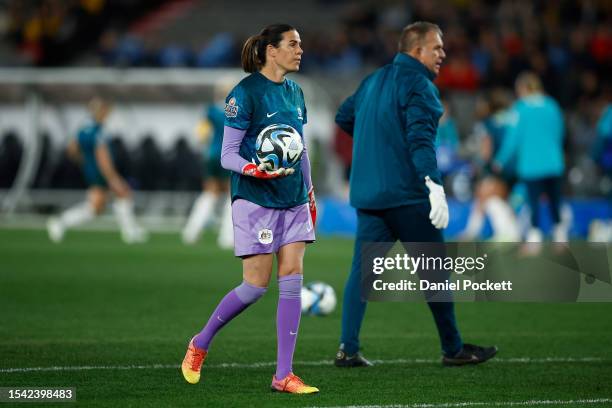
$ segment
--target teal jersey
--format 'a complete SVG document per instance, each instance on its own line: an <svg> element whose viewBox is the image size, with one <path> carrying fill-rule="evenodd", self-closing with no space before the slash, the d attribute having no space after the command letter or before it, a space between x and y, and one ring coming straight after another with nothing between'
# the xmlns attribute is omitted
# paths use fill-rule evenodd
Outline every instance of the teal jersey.
<svg viewBox="0 0 612 408"><path fill-rule="evenodd" d="M210 121L213 132L213 136L210 144L208 147L208 155L209 159L213 159L219 161L221 156L223 136L223 130L225 118L223 109L217 105L212 105L207 108L206 118Z"/></svg>
<svg viewBox="0 0 612 408"><path fill-rule="evenodd" d="M107 143L107 139L104 134L102 125L95 122L93 122L80 129L77 135L77 141L83 158L82 167L86 180L89 185L101 185L105 187L106 183L97 163L95 152L99 144Z"/></svg>
<svg viewBox="0 0 612 408"><path fill-rule="evenodd" d="M501 110L485 119L483 123L487 133L491 137L493 156L498 152L502 145L503 140L510 125L512 124L513 116L508 110Z"/></svg>
<svg viewBox="0 0 612 408"><path fill-rule="evenodd" d="M597 123L596 127L597 133L597 137L603 139L612 139L612 104L607 104L603 111L601 116Z"/></svg>
<svg viewBox="0 0 612 408"><path fill-rule="evenodd" d="M594 159L608 173L612 172L612 104L608 104L604 109L602 114L596 126L597 134L595 142L593 146L592 153Z"/></svg>
<svg viewBox="0 0 612 408"><path fill-rule="evenodd" d="M535 94L520 99L514 104L510 112L509 124L500 149L496 155L496 160L505 168L516 157L516 172L519 178L526 180L532 180L550 177L557 177L562 175L564 171L563 141L564 133L564 123L562 111L554 99L548 96L540 94Z"/></svg>
<svg viewBox="0 0 612 408"><path fill-rule="evenodd" d="M258 134L267 126L275 124L284 124L293 127L302 137L303 144L303 126L307 121L306 108L303 93L300 87L293 81L286 79L281 83L276 83L268 79L260 73L256 72L243 79L229 94L226 100L225 115L225 126L246 131L239 150L240 156L250 162L257 162L255 145ZM264 207L275 208L291 208L308 202L307 191L300 165L295 165L295 174L275 179L264 180L232 172L231 187L232 201L241 198Z"/></svg>
<svg viewBox="0 0 612 408"><path fill-rule="evenodd" d="M457 150L459 146L459 136L457 128L455 122L452 118L449 118L444 121L440 121L438 126L436 138L436 147L445 146L453 151Z"/></svg>

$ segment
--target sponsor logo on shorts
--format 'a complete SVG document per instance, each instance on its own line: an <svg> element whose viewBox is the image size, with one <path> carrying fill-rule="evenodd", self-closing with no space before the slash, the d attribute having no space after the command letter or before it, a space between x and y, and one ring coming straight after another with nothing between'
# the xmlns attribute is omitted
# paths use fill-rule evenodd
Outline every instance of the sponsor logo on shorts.
<svg viewBox="0 0 612 408"><path fill-rule="evenodd" d="M258 232L258 241L263 244L269 244L273 242L273 234L271 230L269 229L263 229Z"/></svg>
<svg viewBox="0 0 612 408"><path fill-rule="evenodd" d="M297 110L298 116L298 120L303 120L303 116L302 111L300 107L298 107Z"/></svg>
<svg viewBox="0 0 612 408"><path fill-rule="evenodd" d="M225 116L229 118L234 117L236 117L239 108L236 104L236 100L235 97L232 97L225 106Z"/></svg>

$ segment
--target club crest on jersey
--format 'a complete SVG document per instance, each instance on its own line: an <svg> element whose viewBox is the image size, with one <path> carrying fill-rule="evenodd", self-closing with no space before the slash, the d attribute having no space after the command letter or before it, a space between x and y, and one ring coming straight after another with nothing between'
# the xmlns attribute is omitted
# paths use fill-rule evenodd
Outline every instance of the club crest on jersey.
<svg viewBox="0 0 612 408"><path fill-rule="evenodd" d="M299 120L303 120L303 116L302 111L300 107L297 108L298 118Z"/></svg>
<svg viewBox="0 0 612 408"><path fill-rule="evenodd" d="M273 242L273 234L271 230L269 229L263 229L258 232L258 241L262 244L269 244Z"/></svg>
<svg viewBox="0 0 612 408"><path fill-rule="evenodd" d="M229 118L238 116L237 115L237 113L239 108L236 104L236 98L232 97L225 106L225 116Z"/></svg>

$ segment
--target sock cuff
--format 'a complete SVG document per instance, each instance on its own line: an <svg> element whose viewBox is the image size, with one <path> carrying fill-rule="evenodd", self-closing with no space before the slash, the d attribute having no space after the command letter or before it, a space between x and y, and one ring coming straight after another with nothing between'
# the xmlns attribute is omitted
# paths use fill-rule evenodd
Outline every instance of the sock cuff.
<svg viewBox="0 0 612 408"><path fill-rule="evenodd" d="M266 292L268 288L263 288L252 285L245 281L243 281L240 285L235 288L234 291L241 302L245 304L249 304L253 303L263 296Z"/></svg>
<svg viewBox="0 0 612 408"><path fill-rule="evenodd" d="M278 278L279 294L279 298L290 299L301 299L301 293L303 278L303 274L294 274Z"/></svg>

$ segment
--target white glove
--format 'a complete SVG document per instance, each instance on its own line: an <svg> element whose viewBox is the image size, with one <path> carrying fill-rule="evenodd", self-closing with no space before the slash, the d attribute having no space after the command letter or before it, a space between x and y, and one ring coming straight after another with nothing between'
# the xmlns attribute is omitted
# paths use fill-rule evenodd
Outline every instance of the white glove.
<svg viewBox="0 0 612 408"><path fill-rule="evenodd" d="M425 183L429 190L429 198L431 209L429 217L434 227L438 229L442 229L447 227L449 218L449 212L445 194L443 187L432 181L429 176L425 176Z"/></svg>

